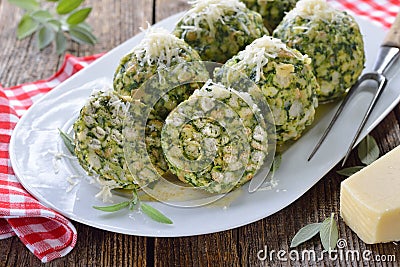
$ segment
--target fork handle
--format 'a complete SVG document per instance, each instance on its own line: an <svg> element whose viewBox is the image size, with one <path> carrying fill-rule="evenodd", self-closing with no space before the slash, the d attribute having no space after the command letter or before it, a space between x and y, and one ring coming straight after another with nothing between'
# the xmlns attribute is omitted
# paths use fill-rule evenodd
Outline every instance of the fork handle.
<svg viewBox="0 0 400 267"><path fill-rule="evenodd" d="M385 38L382 44L382 46L384 46L395 47L400 48L400 11L397 15L395 20Z"/></svg>

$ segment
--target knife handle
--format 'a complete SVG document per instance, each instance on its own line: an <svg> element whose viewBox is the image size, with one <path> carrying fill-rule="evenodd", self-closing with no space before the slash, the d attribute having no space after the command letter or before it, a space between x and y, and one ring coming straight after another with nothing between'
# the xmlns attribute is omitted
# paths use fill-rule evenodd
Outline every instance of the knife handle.
<svg viewBox="0 0 400 267"><path fill-rule="evenodd" d="M382 46L387 46L400 48L400 11L397 15L395 20L385 38L382 44Z"/></svg>

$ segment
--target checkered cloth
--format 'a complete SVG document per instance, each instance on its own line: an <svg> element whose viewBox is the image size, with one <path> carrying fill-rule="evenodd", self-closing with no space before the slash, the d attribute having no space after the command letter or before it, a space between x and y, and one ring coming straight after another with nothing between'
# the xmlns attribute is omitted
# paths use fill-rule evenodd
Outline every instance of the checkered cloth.
<svg viewBox="0 0 400 267"><path fill-rule="evenodd" d="M17 235L30 251L39 258L43 263L63 256L67 254L72 250L76 243L77 237L76 229L69 221L59 214L41 204L26 191L17 180L11 167L8 154L8 146L11 134L19 118L34 102L53 88L101 56L100 54L91 56L78 58L71 55L66 55L63 65L57 73L48 79L38 81L9 88L2 88L0 85L0 239L4 239L12 236Z"/></svg>
<svg viewBox="0 0 400 267"><path fill-rule="evenodd" d="M398 12L400 8L400 0L343 0L328 0L329 3L336 8L348 11L352 15L356 14L357 15L365 18L381 26L388 28L392 25Z"/></svg>
<svg viewBox="0 0 400 267"><path fill-rule="evenodd" d="M59 71L49 79L7 88L0 87L0 240L15 235L17 235L27 247L31 251L43 262L47 262L53 259L64 256L71 251L75 244L77 235L74 226L67 220L57 213L42 205L25 191L17 180L10 165L8 154L8 145L12 131L18 120L34 102L57 85L102 55L77 58L71 55L67 55L63 65ZM377 0L373 1L361 0L329 0L334 7L345 10L350 13L365 17L382 26L388 28L394 20L400 6L400 0Z"/></svg>

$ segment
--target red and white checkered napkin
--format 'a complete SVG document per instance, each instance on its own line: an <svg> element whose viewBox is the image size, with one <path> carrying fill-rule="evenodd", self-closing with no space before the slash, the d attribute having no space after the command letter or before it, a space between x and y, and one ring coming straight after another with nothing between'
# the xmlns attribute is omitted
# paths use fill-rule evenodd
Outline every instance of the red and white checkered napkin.
<svg viewBox="0 0 400 267"><path fill-rule="evenodd" d="M344 10L349 11L350 14L355 14L359 16L367 18L369 20L373 21L379 25L389 28L393 23L398 12L400 8L400 0L328 0L329 3L336 8Z"/></svg>
<svg viewBox="0 0 400 267"><path fill-rule="evenodd" d="M101 56L100 54L91 56L78 58L71 55L66 55L64 63L60 70L49 79L21 85L9 88L2 88L0 85L0 239L4 239L12 236L17 235L30 251L39 258L43 263L63 256L69 253L76 244L77 235L76 230L70 222L58 213L42 205L23 188L16 178L10 164L8 149L11 134L19 118L33 103L33 102L56 86L67 78L71 76Z"/></svg>

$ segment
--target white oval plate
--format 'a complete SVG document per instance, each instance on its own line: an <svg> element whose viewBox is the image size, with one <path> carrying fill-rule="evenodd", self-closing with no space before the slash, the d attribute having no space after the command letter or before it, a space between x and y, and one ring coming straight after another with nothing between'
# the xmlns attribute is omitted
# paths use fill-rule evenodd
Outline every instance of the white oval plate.
<svg viewBox="0 0 400 267"><path fill-rule="evenodd" d="M329 122L338 103L327 105L319 109L319 115L314 124L301 139L297 141L284 152L281 165L275 175L278 185L271 190L260 190L251 194L247 192L247 185L220 203L209 206L192 208L179 208L160 203L151 204L173 220L174 225L165 225L157 223L136 211L121 211L110 214L93 209L92 205L103 205L102 201L95 197L99 190L95 185L89 183L87 179L77 178L70 178L78 183L72 187L67 178L83 172L76 161L65 158L57 160L51 152L66 151L56 128L69 130L80 109L92 91L91 87L81 87L86 83L104 77L110 81L121 57L131 50L144 37L141 33L117 47L54 89L33 105L17 124L12 136L10 146L10 156L13 168L22 185L42 203L71 219L100 229L127 234L145 236L164 237L187 236L210 233L235 228L264 218L282 209L300 197L328 172L344 155L359 121L367 102L371 98L369 93L361 93L358 98L351 101L342 118L337 123L326 141L311 161L307 161L309 154ZM362 138L375 127L392 109L399 102L400 88L400 80L397 76L390 81L365 128ZM365 20L357 18L364 36L367 57L366 70L371 69L385 31ZM177 14L159 22L156 26L171 30L176 22L182 14ZM123 197L113 196L114 202L125 200Z"/></svg>

